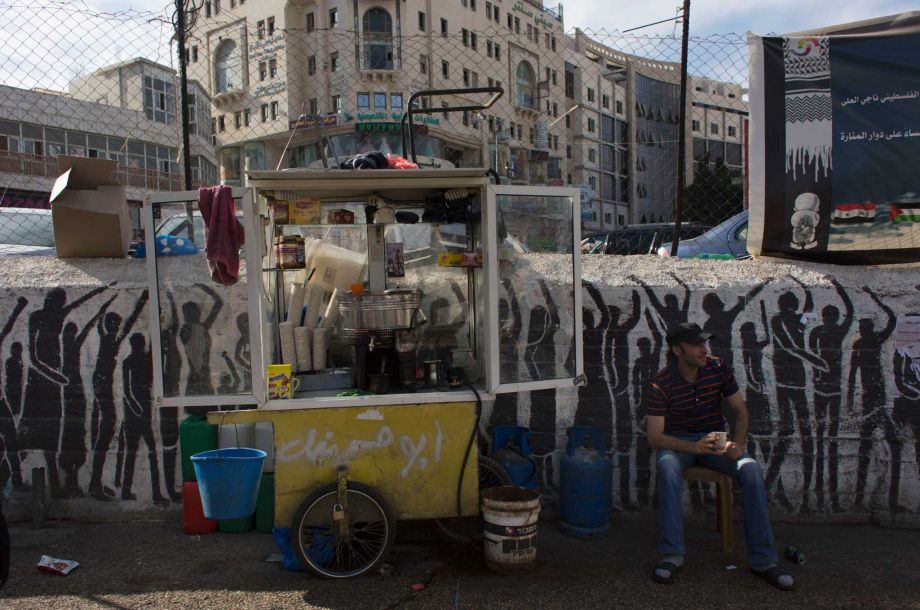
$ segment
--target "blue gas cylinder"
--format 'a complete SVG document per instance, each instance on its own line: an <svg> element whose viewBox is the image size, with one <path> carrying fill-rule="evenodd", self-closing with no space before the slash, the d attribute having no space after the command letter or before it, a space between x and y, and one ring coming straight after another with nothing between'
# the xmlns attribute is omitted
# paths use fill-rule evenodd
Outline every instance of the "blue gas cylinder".
<svg viewBox="0 0 920 610"><path fill-rule="evenodd" d="M509 425L495 427L493 431L491 457L499 463L510 477L513 485L536 490L538 480L536 463L530 458L531 450L529 440L530 432L526 427Z"/></svg>
<svg viewBox="0 0 920 610"><path fill-rule="evenodd" d="M562 533L581 538L589 538L603 536L609 531L612 500L612 461L607 457L601 430L593 427L577 426L567 429L568 440L566 453L561 460L560 483L560 520Z"/></svg>

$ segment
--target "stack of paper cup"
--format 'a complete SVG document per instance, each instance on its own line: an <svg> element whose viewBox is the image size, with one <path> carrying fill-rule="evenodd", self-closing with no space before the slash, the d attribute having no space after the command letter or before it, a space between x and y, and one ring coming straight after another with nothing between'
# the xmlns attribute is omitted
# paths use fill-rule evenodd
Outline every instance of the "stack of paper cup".
<svg viewBox="0 0 920 610"><path fill-rule="evenodd" d="M312 361L313 369L320 370L326 368L326 359L328 343L330 332L330 328L321 328L319 327L313 330Z"/></svg>
<svg viewBox="0 0 920 610"><path fill-rule="evenodd" d="M301 372L308 371L312 369L311 329L307 327L296 327L293 329L296 354L296 370Z"/></svg>
<svg viewBox="0 0 920 610"><path fill-rule="evenodd" d="M306 294L306 290L301 284L290 284L289 297L287 312L287 321L292 322L295 327L301 326L301 318Z"/></svg>
<svg viewBox="0 0 920 610"><path fill-rule="evenodd" d="M282 363L296 365L296 352L294 334L294 327L292 322L281 322L278 324L280 336Z"/></svg>

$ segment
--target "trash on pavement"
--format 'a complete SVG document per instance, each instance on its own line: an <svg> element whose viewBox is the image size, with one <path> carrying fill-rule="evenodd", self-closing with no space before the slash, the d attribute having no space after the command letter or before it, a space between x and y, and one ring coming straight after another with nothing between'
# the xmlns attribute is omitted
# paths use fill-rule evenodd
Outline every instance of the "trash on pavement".
<svg viewBox="0 0 920 610"><path fill-rule="evenodd" d="M36 567L41 571L61 575L66 575L80 565L77 561L54 558L43 554Z"/></svg>

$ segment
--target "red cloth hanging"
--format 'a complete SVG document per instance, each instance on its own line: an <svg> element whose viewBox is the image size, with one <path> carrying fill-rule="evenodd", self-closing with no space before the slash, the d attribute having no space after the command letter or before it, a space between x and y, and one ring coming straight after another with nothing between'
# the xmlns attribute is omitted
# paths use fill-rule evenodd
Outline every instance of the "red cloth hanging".
<svg viewBox="0 0 920 610"><path fill-rule="evenodd" d="M239 278L239 251L244 242L244 228L237 218L231 187L222 185L220 186L200 188L198 192L198 205L206 227L206 252L211 279L225 286L231 286L237 283Z"/></svg>

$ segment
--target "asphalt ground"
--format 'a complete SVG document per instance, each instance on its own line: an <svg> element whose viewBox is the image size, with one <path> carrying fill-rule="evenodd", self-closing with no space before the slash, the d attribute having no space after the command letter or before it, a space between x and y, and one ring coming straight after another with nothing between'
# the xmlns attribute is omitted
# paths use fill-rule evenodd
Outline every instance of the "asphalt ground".
<svg viewBox="0 0 920 610"><path fill-rule="evenodd" d="M363 608L450 609L662 608L920 608L920 531L855 524L776 524L775 531L778 549L792 543L807 555L805 567L781 560L797 579L796 591L778 592L748 570L744 562L742 522L735 521L736 547L733 553L722 553L717 533L708 526L712 520L687 522L688 561L674 584L658 585L649 578L655 555L656 526L650 518L615 518L610 534L605 539L585 541L563 536L554 522L540 522L537 569L531 574L512 576L495 575L484 566L480 549L466 548L440 541L434 528L422 523L403 528L387 564L393 569L350 580L322 580L306 574L288 571L265 558L278 551L270 534L255 533L188 536L183 532L179 514L166 520L126 517L126 521L98 523L55 521L35 530L30 523L11 524L12 564L10 579L0 593L0 609L102 608ZM34 567L42 554L79 561L81 566L65 577L44 573Z"/></svg>

